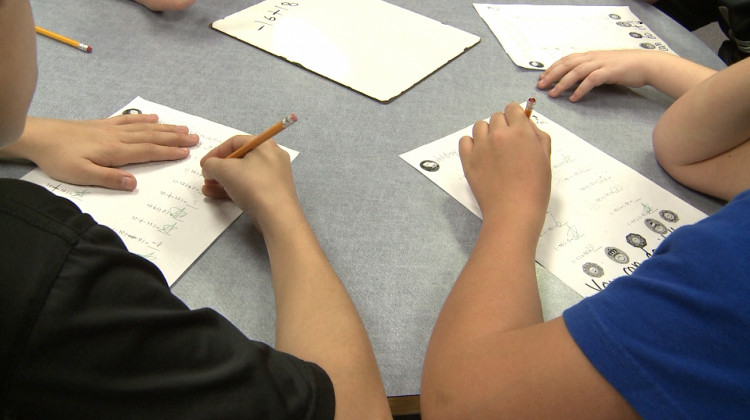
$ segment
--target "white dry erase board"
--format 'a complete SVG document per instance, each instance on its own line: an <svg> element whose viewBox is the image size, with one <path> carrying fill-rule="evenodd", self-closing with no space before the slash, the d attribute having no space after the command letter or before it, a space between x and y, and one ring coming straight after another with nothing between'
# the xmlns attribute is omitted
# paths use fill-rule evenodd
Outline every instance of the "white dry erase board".
<svg viewBox="0 0 750 420"><path fill-rule="evenodd" d="M381 102L389 102L480 41L479 37L421 15L379 0L307 0L285 1L267 0L212 23L212 28L300 66Z"/></svg>

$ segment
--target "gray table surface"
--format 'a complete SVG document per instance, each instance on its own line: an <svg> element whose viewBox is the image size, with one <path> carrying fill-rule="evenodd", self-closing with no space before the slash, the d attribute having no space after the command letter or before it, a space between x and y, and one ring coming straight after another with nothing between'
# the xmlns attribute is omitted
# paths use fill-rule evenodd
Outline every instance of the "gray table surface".
<svg viewBox="0 0 750 420"><path fill-rule="evenodd" d="M399 158L399 154L442 137L486 117L509 102L537 96L537 110L706 213L714 213L722 204L678 185L661 170L653 158L650 139L653 126L670 101L648 89L600 88L575 105L564 99L552 100L534 87L539 73L516 67L468 0L394 0L390 2L482 37L481 42L389 104L383 104L209 28L210 23L257 2L236 0L200 0L188 11L156 14L128 0L31 0L37 24L92 45L94 54L86 54L45 38L38 37L39 81L29 114L43 117L85 119L106 117L137 96L244 131L258 132L292 110L300 116L300 123L278 136L278 142L302 152L292 165L302 206L331 262L353 298L371 338L388 395L418 394L423 357L433 324L445 298L472 249L481 220ZM262 239L245 215L232 224L174 285L173 292L193 308L210 307L223 314L250 338L274 343L274 306L268 263ZM566 4L626 5L680 55L713 68L723 68L721 61L696 37L646 3L635 1L575 0ZM538 276L546 319L555 317L581 297L540 266ZM0 164L0 175L20 177L32 168L28 164Z"/></svg>

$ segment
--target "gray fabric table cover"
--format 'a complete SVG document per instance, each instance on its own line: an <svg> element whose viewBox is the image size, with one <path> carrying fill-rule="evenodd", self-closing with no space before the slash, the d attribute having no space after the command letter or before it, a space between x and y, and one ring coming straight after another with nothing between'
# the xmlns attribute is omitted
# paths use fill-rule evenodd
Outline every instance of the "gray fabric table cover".
<svg viewBox="0 0 750 420"><path fill-rule="evenodd" d="M539 72L516 67L468 0L392 1L390 2L482 37L481 42L389 104L383 104L209 28L210 23L258 2L235 0L199 0L189 11L154 13L128 0L31 0L36 24L92 45L93 54L86 54L46 38L38 37L39 82L29 114L42 117L85 119L106 117L137 96L241 130L257 133L293 110L301 121L277 137L278 142L301 152L292 166L301 203L328 257L353 298L371 337L388 396L418 394L423 357L430 333L443 302L473 247L481 220L399 158L399 154L442 137L491 115L509 102L537 98L537 110L706 213L714 213L722 203L682 187L660 170L651 151L651 129L671 101L650 89L631 90L619 87L601 87L577 105L562 99L552 100L534 88ZM174 285L173 291L192 308L211 307L222 313L250 338L274 343L274 304L268 263L262 239L245 215L232 224ZM637 1L575 0L566 4L626 5L680 55L713 68L723 68L721 61L697 38L650 5ZM581 297L539 265L538 278L546 319L556 317ZM28 164L2 163L0 174L19 178L32 168Z"/></svg>

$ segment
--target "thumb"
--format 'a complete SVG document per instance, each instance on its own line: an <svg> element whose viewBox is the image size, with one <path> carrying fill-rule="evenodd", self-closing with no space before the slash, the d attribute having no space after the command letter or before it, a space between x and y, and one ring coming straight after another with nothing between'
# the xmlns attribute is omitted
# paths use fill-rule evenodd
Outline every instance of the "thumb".
<svg viewBox="0 0 750 420"><path fill-rule="evenodd" d="M211 198L222 199L228 198L228 195L221 182L222 176L225 171L223 168L225 159L220 157L206 157L202 163L202 172L204 179L204 184L202 188L202 193L206 196Z"/></svg>
<svg viewBox="0 0 750 420"><path fill-rule="evenodd" d="M203 166L208 159L212 157L224 158L246 143L246 142L251 140L255 136L245 135L235 135L222 143L218 146L213 149L204 156L200 161L200 165Z"/></svg>
<svg viewBox="0 0 750 420"><path fill-rule="evenodd" d="M103 167L90 162L89 164L81 168L82 172L80 175L81 182L73 182L84 185L95 185L115 190L132 191L136 188L137 184L136 178L130 173L121 169L115 168Z"/></svg>
<svg viewBox="0 0 750 420"><path fill-rule="evenodd" d="M203 163L202 171L204 179L204 187L207 186L211 189L218 189L221 195L225 195L223 190L228 184L232 184L236 185L242 181L241 176L242 159L231 159L216 157L209 157ZM208 196L214 196L212 194Z"/></svg>
<svg viewBox="0 0 750 420"><path fill-rule="evenodd" d="M221 169L224 158L211 156L206 156L201 163L202 171L203 176L206 181L216 182L221 175Z"/></svg>

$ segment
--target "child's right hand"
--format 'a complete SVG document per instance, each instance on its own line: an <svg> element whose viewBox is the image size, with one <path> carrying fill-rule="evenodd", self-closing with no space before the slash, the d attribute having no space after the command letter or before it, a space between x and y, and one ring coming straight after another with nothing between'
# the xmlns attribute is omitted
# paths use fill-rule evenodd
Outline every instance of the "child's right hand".
<svg viewBox="0 0 750 420"><path fill-rule="evenodd" d="M265 234L268 227L274 226L279 222L292 220L302 214L299 204L293 179L289 154L275 143L272 139L265 142L241 158L226 158L230 153L239 148L254 137L247 135L240 135L231 138L207 154L201 161L205 182L203 188L204 195L213 198L229 198L253 219L259 229Z"/></svg>
<svg viewBox="0 0 750 420"><path fill-rule="evenodd" d="M513 103L506 106L505 111L493 114L489 122L479 121L474 125L472 135L462 137L459 142L459 152L465 175L481 209L484 222L513 220L516 225L528 225L531 237L536 238L541 230L550 197L551 170L550 165L551 141L549 135L541 131L525 114L523 109L517 104Z"/></svg>

